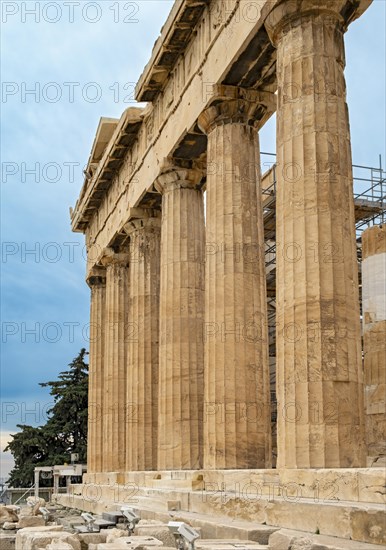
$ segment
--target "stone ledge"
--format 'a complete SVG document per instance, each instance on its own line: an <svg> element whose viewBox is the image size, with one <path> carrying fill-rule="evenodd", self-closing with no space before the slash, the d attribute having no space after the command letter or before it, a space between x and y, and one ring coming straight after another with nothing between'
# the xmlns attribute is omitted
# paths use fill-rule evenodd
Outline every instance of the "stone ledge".
<svg viewBox="0 0 386 550"><path fill-rule="evenodd" d="M304 550L379 550L380 546L375 544L363 543L356 541L348 540L322 535L312 535L308 533L292 530L282 529L275 532L269 539L269 550L289 550L297 548Z"/></svg>
<svg viewBox="0 0 386 550"><path fill-rule="evenodd" d="M271 469L249 470L215 470L155 471L139 472L86 474L83 478L84 484L100 486L110 486L112 494L116 484L133 488L137 487L152 489L201 491L205 490L242 493L249 488L259 490L264 496L285 496L293 500L295 496L300 499L307 498L317 501L328 502L353 502L386 504L386 470L382 468L369 468L347 469Z"/></svg>
<svg viewBox="0 0 386 550"><path fill-rule="evenodd" d="M235 517L252 527L262 523L267 526L299 530L313 534L317 533L369 543L382 544L386 543L386 534L385 509L384 505L375 503L362 503L345 501L327 502L315 502L311 499L306 499L296 502L277 497L273 500L264 496L257 499L245 498L229 493L213 493L203 496L200 492L184 490L174 491L139 488L136 494L125 492L123 487L116 494L120 501L105 497L112 491L109 487L99 487L100 498L87 500L80 495L59 496L60 502L64 505L99 513L108 509L119 509L122 504L128 504L139 512L144 519L154 519L164 521L173 518L184 518L193 524L202 528L204 537L217 537L216 524L220 530L225 526L234 528ZM168 510L169 500L180 501L181 509L174 512ZM236 528L228 536L236 536Z"/></svg>
<svg viewBox="0 0 386 550"><path fill-rule="evenodd" d="M6 534L0 533L0 546L1 550L14 550L15 548L16 534Z"/></svg>

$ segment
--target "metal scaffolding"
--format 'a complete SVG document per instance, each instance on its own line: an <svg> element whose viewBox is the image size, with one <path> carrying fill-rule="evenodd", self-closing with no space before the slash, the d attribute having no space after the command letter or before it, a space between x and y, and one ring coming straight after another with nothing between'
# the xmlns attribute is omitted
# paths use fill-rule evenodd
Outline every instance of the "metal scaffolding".
<svg viewBox="0 0 386 550"><path fill-rule="evenodd" d="M358 165L353 165L353 179L356 227L359 259L361 259L361 234L368 227L375 225L380 225L386 222L386 172L382 167L382 160L380 155L378 168ZM275 163L271 163L271 167L263 174L263 202L265 241L266 245L265 250L267 277L267 291L269 296L275 296L276 256L276 175L277 168ZM261 153L262 156L277 157L271 153ZM267 166L268 162L262 165Z"/></svg>

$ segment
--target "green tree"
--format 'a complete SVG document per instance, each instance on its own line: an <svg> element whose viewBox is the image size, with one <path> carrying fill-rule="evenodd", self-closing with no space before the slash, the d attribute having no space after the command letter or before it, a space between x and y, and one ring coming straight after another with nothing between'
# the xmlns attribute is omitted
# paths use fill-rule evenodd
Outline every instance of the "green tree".
<svg viewBox="0 0 386 550"><path fill-rule="evenodd" d="M43 432L43 428L24 425L16 425L21 430L12 436L13 440L8 445L5 449L5 451L9 450L14 455L15 465L10 474L9 484L14 487L28 487L33 483L34 477L34 468L38 465L43 465L48 462L49 452L48 450L50 443ZM43 481L42 486L45 486Z"/></svg>
<svg viewBox="0 0 386 550"><path fill-rule="evenodd" d="M49 417L45 425L36 428L26 425L18 425L20 431L12 436L12 440L5 449L11 452L14 456L15 464L8 481L12 487L29 487L33 482L34 476L33 472L36 466L50 466L69 462L71 453L78 453L80 461L85 462L87 457L88 371L88 365L85 361L86 349L81 349L80 353L69 365L69 370L59 373L58 380L41 383L41 387L50 387L50 393L54 398L54 405L48 412Z"/></svg>

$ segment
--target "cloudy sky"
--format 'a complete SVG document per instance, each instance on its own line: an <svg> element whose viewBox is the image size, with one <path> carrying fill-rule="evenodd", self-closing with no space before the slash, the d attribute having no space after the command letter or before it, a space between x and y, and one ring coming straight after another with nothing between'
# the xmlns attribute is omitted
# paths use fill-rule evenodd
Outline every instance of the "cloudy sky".
<svg viewBox="0 0 386 550"><path fill-rule="evenodd" d="M1 142L2 177L1 184L2 278L2 308L1 395L2 405L1 448L20 422L35 425L46 422L45 411L51 400L47 390L39 387L37 383L54 379L78 353L81 347L88 347L87 328L89 309L89 291L84 281L85 265L82 235L70 233L69 207L74 206L82 184L82 170L87 161L100 116L118 117L132 103L133 88L150 56L151 50L173 2L169 0L137 0L133 2L106 0L97 2L79 1L64 2L6 1L1 2L2 33L1 42L2 113ZM354 163L378 167L380 153L385 164L385 0L375 0L363 17L351 26L346 36L347 67L346 71ZM261 134L261 150L274 152L275 122L273 117ZM12 463L10 456L3 453L0 478L6 476Z"/></svg>

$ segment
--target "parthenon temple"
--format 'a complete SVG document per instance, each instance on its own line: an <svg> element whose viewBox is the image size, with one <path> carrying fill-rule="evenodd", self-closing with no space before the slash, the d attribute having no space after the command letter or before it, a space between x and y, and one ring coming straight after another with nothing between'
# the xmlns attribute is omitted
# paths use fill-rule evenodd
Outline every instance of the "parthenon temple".
<svg viewBox="0 0 386 550"><path fill-rule="evenodd" d="M65 504L99 512L126 502L153 519L172 512L204 528L205 518L226 531L225 518L351 539L360 544L386 544L384 507L386 452L386 276L385 175L382 167L372 170L368 193L355 191L345 79L344 32L372 5L370 0L176 0L135 89L136 107L129 107L119 119L100 118L78 201L71 213L72 230L84 233L88 255L86 280L91 290L88 462L82 485L73 485L71 495L58 496ZM276 112L276 147L268 170L262 170L259 131Z"/></svg>

